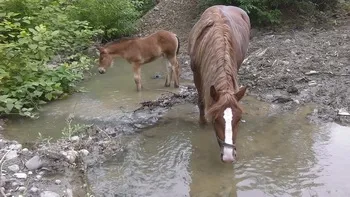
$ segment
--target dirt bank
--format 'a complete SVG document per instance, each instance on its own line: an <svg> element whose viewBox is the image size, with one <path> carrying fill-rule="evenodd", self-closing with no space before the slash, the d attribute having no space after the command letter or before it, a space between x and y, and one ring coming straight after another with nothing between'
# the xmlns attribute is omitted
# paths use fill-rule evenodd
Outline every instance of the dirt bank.
<svg viewBox="0 0 350 197"><path fill-rule="evenodd" d="M306 103L314 103L317 107L310 117L312 120L335 121L343 125L350 125L350 116L345 116L350 110L350 91L349 87L350 81L350 14L342 11L331 16L328 21L322 24L309 23L302 25L299 20L297 25L289 24L269 32L253 29L254 34L251 40L246 59L239 73L240 80L243 85L250 85L249 93L264 101L281 103L287 110ZM160 29L170 30L178 34L181 41L179 60L182 69L181 78L186 79L192 79L192 74L189 65L190 60L187 54L187 35L200 14L197 8L198 1L168 0L162 1L141 20L140 32L144 35ZM339 110L345 114L339 116Z"/></svg>
<svg viewBox="0 0 350 197"><path fill-rule="evenodd" d="M43 139L28 147L17 142L1 139L0 144L1 165L2 173L0 185L3 192L7 196L41 196L46 197L53 196L82 197L89 193L89 184L86 178L87 169L93 167L111 159L122 158L127 149L119 144L118 137L122 135L135 133L141 129L152 126L167 112L167 110L176 104L185 103L195 103L196 97L196 93L193 87L183 87L179 94L170 93L166 93L157 100L144 102L141 107L132 112L126 113L124 117L119 122L117 127L100 127L95 125L75 135L68 138L64 138L52 143L47 139Z"/></svg>

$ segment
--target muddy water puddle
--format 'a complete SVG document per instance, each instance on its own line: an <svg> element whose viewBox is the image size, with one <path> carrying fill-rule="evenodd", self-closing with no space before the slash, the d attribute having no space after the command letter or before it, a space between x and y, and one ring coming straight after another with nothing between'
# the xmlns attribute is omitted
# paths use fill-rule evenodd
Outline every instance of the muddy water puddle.
<svg viewBox="0 0 350 197"><path fill-rule="evenodd" d="M246 121L241 123L237 145L239 161L233 165L226 165L220 162L218 146L213 132L210 127L200 128L197 123L198 115L197 107L189 104L179 106L173 109L157 125L138 134L125 136L120 139L127 148L124 157L112 158L109 162L89 171L89 181L96 196L194 196L198 197L229 196L350 196L350 178L347 168L350 164L348 154L350 150L350 128L332 124L318 126L310 124L305 118L308 113L312 111L312 107L303 107L295 111L282 113L278 110L278 106L268 105L248 97L244 100L246 112L243 119Z"/></svg>
<svg viewBox="0 0 350 197"><path fill-rule="evenodd" d="M40 131L44 138L48 137L57 138L61 137L63 128L67 126L66 119L72 114L74 118L73 123L82 123L86 124L97 123L111 123L120 118L124 112L132 111L140 105L140 102L157 99L161 93L165 93L165 90L175 92L180 91L172 86L169 89L164 87L166 67L161 58L142 67L142 80L144 88L141 92L136 92L136 89L133 77L132 66L122 59L116 59L114 65L108 69L106 74L102 75L98 74L96 68L92 71L95 75L85 81L80 85L86 92L73 94L67 98L53 102L43 107L40 114L40 118L36 120L32 120L25 118L17 118L11 119L3 134L7 139L13 139L23 142L36 140Z"/></svg>

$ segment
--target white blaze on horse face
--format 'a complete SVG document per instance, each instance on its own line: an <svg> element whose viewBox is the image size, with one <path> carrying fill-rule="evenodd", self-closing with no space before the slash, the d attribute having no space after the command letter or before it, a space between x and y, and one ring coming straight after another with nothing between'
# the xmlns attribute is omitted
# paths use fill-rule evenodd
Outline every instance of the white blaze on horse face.
<svg viewBox="0 0 350 197"><path fill-rule="evenodd" d="M224 117L225 123L225 143L232 145L233 145L233 141L232 137L233 133L232 128L232 118L233 120L232 109L230 108L226 108L224 112L223 119ZM229 147L224 147L223 150L223 160L226 161L234 161L235 159L233 155L233 148Z"/></svg>

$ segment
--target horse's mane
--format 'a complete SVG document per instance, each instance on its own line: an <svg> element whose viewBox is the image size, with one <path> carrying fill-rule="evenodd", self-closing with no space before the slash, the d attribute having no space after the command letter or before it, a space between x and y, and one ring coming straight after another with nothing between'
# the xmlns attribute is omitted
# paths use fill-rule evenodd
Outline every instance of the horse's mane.
<svg viewBox="0 0 350 197"><path fill-rule="evenodd" d="M193 56L194 64L201 66L199 71L202 77L202 89L206 107L206 118L215 117L227 108L233 105L239 107L238 103L234 95L235 91L238 90L238 84L237 73L238 69L235 51L236 51L237 41L231 36L240 33L232 31L239 31L229 26L230 22L228 18L224 16L220 10L212 11L202 18L200 23L194 29L197 31L193 32L194 37L190 38L195 40L193 47L197 48L192 55ZM214 103L213 99L211 98L210 91L210 86L214 86L220 97L218 101Z"/></svg>

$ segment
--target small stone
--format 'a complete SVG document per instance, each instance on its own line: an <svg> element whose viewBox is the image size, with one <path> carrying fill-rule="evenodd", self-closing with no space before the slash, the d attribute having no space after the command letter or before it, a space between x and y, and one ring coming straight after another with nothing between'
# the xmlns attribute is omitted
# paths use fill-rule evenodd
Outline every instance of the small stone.
<svg viewBox="0 0 350 197"><path fill-rule="evenodd" d="M17 182L13 182L11 185L14 187L18 186L19 184Z"/></svg>
<svg viewBox="0 0 350 197"><path fill-rule="evenodd" d="M15 173L14 176L19 179L26 179L27 178L27 174L23 173Z"/></svg>
<svg viewBox="0 0 350 197"><path fill-rule="evenodd" d="M60 197L60 195L54 192L50 191L45 191L40 193L40 197Z"/></svg>
<svg viewBox="0 0 350 197"><path fill-rule="evenodd" d="M344 108L343 108L338 111L338 115L343 116L350 116L350 113Z"/></svg>
<svg viewBox="0 0 350 197"><path fill-rule="evenodd" d="M61 184L61 180L55 180L55 184L60 185Z"/></svg>
<svg viewBox="0 0 350 197"><path fill-rule="evenodd" d="M312 80L312 82L311 80L308 84L310 87L318 85L317 84L317 82Z"/></svg>
<svg viewBox="0 0 350 197"><path fill-rule="evenodd" d="M70 139L73 141L79 141L79 136L72 136Z"/></svg>
<svg viewBox="0 0 350 197"><path fill-rule="evenodd" d="M34 173L32 171L28 171L28 175L32 175Z"/></svg>
<svg viewBox="0 0 350 197"><path fill-rule="evenodd" d="M8 169L13 172L18 172L20 170L18 165L15 164L13 165L8 166Z"/></svg>
<svg viewBox="0 0 350 197"><path fill-rule="evenodd" d="M300 104L300 101L299 100L295 100L293 101L297 104Z"/></svg>
<svg viewBox="0 0 350 197"><path fill-rule="evenodd" d="M4 186L6 184L7 180L8 179L4 176L0 176L0 181L1 185L0 186Z"/></svg>
<svg viewBox="0 0 350 197"><path fill-rule="evenodd" d="M6 160L10 160L15 158L18 157L17 152L16 150L11 150L13 151L9 151L6 156L5 158Z"/></svg>
<svg viewBox="0 0 350 197"><path fill-rule="evenodd" d="M23 197L23 195L18 195L18 197Z"/></svg>
<svg viewBox="0 0 350 197"><path fill-rule="evenodd" d="M71 188L70 190L69 187L66 191L67 195L67 197L73 197L73 193Z"/></svg>
<svg viewBox="0 0 350 197"><path fill-rule="evenodd" d="M242 119L241 122L244 123L247 121Z"/></svg>
<svg viewBox="0 0 350 197"><path fill-rule="evenodd" d="M77 152L73 150L70 150L66 152L67 156L66 157L70 163L74 163L76 159L78 153Z"/></svg>
<svg viewBox="0 0 350 197"><path fill-rule="evenodd" d="M36 175L36 179L40 180L42 177L41 175Z"/></svg>
<svg viewBox="0 0 350 197"><path fill-rule="evenodd" d="M294 100L290 99L292 98L280 96L273 100L274 103L286 103Z"/></svg>
<svg viewBox="0 0 350 197"><path fill-rule="evenodd" d="M42 175L46 172L42 171L41 171L37 174Z"/></svg>
<svg viewBox="0 0 350 197"><path fill-rule="evenodd" d="M305 73L305 75L311 75L318 74L320 72L312 70L310 71Z"/></svg>
<svg viewBox="0 0 350 197"><path fill-rule="evenodd" d="M298 89L294 86L290 86L286 88L288 89L286 91L289 93L295 94L298 93Z"/></svg>
<svg viewBox="0 0 350 197"><path fill-rule="evenodd" d="M25 165L29 170L36 170L40 168L41 166L42 168L42 163L40 157L36 155L36 156L33 157L26 162Z"/></svg>
<svg viewBox="0 0 350 197"><path fill-rule="evenodd" d="M158 7L154 7L155 12L156 11L159 11L159 8Z"/></svg>
<svg viewBox="0 0 350 197"><path fill-rule="evenodd" d="M26 190L26 187L22 187L24 186L20 187L19 186L18 191L22 192Z"/></svg>
<svg viewBox="0 0 350 197"><path fill-rule="evenodd" d="M78 152L84 155L85 156L87 156L89 153L89 151L85 149L82 149Z"/></svg>
<svg viewBox="0 0 350 197"><path fill-rule="evenodd" d="M11 144L9 147L9 149L15 150L19 151L18 150L22 149L22 145L20 144Z"/></svg>
<svg viewBox="0 0 350 197"><path fill-rule="evenodd" d="M33 186L30 190L31 193L36 193L40 190L38 188L34 187Z"/></svg>
<svg viewBox="0 0 350 197"><path fill-rule="evenodd" d="M28 148L24 148L23 147L22 152L28 152L29 151Z"/></svg>

